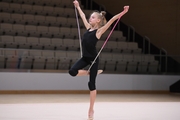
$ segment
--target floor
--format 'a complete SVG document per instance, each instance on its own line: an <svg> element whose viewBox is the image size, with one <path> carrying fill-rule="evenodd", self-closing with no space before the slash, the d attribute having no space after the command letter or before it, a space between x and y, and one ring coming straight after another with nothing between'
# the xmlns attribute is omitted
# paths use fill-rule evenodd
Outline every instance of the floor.
<svg viewBox="0 0 180 120"><path fill-rule="evenodd" d="M19 94L15 95L11 94L7 94L5 95L0 95L0 120L87 120L87 113L89 102L89 95L85 94ZM180 120L180 94L98 94L95 105L95 111L94 120Z"/></svg>

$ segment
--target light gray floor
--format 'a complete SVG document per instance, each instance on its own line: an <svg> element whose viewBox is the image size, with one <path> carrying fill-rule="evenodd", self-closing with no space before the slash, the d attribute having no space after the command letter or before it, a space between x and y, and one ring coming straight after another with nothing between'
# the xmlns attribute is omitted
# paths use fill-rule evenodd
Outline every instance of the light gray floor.
<svg viewBox="0 0 180 120"><path fill-rule="evenodd" d="M89 102L89 95L87 94L4 94L6 95L0 94L0 104L5 104L30 103L69 103L85 102ZM180 94L97 94L97 97L96 102L180 102Z"/></svg>
<svg viewBox="0 0 180 120"><path fill-rule="evenodd" d="M0 95L0 120L87 120L87 112L89 104L89 95L83 94L51 94L47 95L38 94L34 95ZM96 101L95 106L95 111L94 120L180 120L180 94L111 94L113 95L105 94L99 94Z"/></svg>

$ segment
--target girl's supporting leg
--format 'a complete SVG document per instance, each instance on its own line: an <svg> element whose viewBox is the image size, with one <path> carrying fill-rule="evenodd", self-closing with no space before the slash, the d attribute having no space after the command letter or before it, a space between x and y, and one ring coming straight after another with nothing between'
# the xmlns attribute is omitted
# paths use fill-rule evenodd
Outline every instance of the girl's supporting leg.
<svg viewBox="0 0 180 120"><path fill-rule="evenodd" d="M94 111L94 105L96 97L97 92L96 89L96 78L98 70L99 58L98 60L97 58L96 63L94 63L94 64L90 70L90 80L88 84L89 85L90 93L90 104L88 114L89 119L93 119Z"/></svg>
<svg viewBox="0 0 180 120"><path fill-rule="evenodd" d="M80 60L75 63L69 71L70 75L74 76L78 76L89 75L90 79L88 84L90 92L90 103L89 107L88 116L89 120L92 120L93 119L94 111L94 105L96 97L97 92L96 89L96 77L99 72L99 75L102 71L103 70L98 71L98 69L99 59L96 60L96 64L95 62L94 64L90 70L90 74L87 70L80 70L85 67L89 64L89 60L81 58Z"/></svg>
<svg viewBox="0 0 180 120"><path fill-rule="evenodd" d="M97 91L95 90L91 91L90 92L90 104L88 113L88 117L89 119L93 119L94 111L94 105L97 93Z"/></svg>

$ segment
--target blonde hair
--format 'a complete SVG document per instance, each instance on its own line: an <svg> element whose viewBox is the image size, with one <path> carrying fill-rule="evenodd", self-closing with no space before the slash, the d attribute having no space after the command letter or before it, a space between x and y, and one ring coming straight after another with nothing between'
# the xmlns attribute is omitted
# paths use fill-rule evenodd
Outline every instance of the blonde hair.
<svg viewBox="0 0 180 120"><path fill-rule="evenodd" d="M107 22L106 17L105 19L106 12L105 11L101 11L100 13L101 17L101 26L104 26Z"/></svg>
<svg viewBox="0 0 180 120"><path fill-rule="evenodd" d="M92 11L92 15L94 13L97 13L98 17L101 21L100 22L100 27L104 26L107 22L106 17L105 19L106 12L104 11L98 12L100 11L95 11L93 12Z"/></svg>

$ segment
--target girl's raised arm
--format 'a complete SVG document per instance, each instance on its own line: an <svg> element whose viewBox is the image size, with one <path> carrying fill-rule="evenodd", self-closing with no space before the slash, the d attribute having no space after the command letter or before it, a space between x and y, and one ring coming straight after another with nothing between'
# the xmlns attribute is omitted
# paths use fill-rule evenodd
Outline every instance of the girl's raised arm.
<svg viewBox="0 0 180 120"><path fill-rule="evenodd" d="M90 28L90 25L87 20L85 15L81 9L79 5L79 2L77 0L73 0L75 1L73 2L75 7L77 8L81 18L87 30L88 29Z"/></svg>
<svg viewBox="0 0 180 120"><path fill-rule="evenodd" d="M112 17L105 25L98 29L97 33L96 34L97 38L100 39L100 38L105 31L110 27L112 23L120 17L121 17L128 12L129 8L129 6L124 6L124 10L120 13Z"/></svg>

